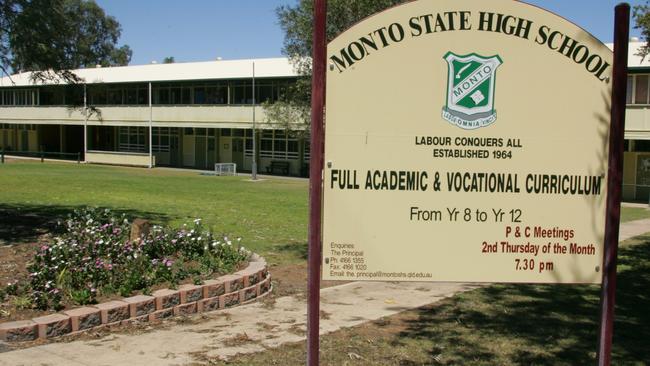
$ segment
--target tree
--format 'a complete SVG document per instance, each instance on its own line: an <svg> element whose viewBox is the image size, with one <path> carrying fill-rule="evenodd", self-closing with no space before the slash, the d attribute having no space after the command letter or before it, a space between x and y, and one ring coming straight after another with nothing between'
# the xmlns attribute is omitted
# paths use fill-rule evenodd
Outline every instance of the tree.
<svg viewBox="0 0 650 366"><path fill-rule="evenodd" d="M280 125L287 129L294 128L296 120L306 128L309 128L310 118L312 35L313 31L313 0L300 0L296 6L281 6L276 10L280 25L285 34L283 52L290 60L299 74L299 78L278 101L272 104L266 103L264 107L267 116L268 122ZM326 38L328 42L359 21L375 13L409 0L328 0Z"/></svg>
<svg viewBox="0 0 650 366"><path fill-rule="evenodd" d="M640 5L634 6L633 11L633 17L635 21L635 28L640 29L642 37L646 42L646 44L639 48L638 56L646 57L650 51L650 6L648 0L644 5Z"/></svg>
<svg viewBox="0 0 650 366"><path fill-rule="evenodd" d="M168 57L165 57L162 62L164 64L168 64L175 63L175 58L172 56Z"/></svg>
<svg viewBox="0 0 650 366"><path fill-rule="evenodd" d="M0 0L0 66L5 73L9 75L11 71L32 71L31 80L62 79L66 82L80 82L79 78L69 70L84 67L128 65L133 51L126 45L117 48L116 44L121 34L121 27L115 18L107 15L95 2L84 0Z"/></svg>

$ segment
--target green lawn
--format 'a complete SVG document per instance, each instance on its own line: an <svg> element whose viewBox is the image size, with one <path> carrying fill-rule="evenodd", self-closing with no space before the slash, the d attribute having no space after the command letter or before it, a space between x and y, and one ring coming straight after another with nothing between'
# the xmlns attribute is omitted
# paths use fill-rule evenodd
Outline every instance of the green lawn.
<svg viewBox="0 0 650 366"><path fill-rule="evenodd" d="M637 220L642 219L650 218L650 209L646 208L628 207L621 207L621 222L625 222Z"/></svg>
<svg viewBox="0 0 650 366"><path fill-rule="evenodd" d="M27 224L32 216L58 217L77 207L88 205L111 208L128 214L133 217L149 218L155 222L177 226L197 218L202 218L205 224L217 232L243 237L242 244L276 263L294 263L304 260L306 249L308 194L308 184L306 180L273 179L251 183L246 177L225 177L203 176L196 172L166 170L55 163L14 162L0 166L0 209L7 215L21 211Z"/></svg>
<svg viewBox="0 0 650 366"><path fill-rule="evenodd" d="M74 208L88 205L107 207L124 212L133 217L146 217L156 222L177 226L201 217L207 225L216 231L243 237L244 245L265 256L276 264L303 262L306 256L307 213L308 207L307 180L275 179L252 183L243 177L225 177L203 176L197 172L160 169L147 169L78 164L50 163L14 162L0 166L0 211L4 210L6 216L15 216L17 210L23 213L24 224L29 225L32 216L43 217L53 217L64 216ZM622 208L622 222L650 217L650 209ZM0 241L3 232L0 226Z"/></svg>
<svg viewBox="0 0 650 366"><path fill-rule="evenodd" d="M16 239L15 227L22 227L25 238L33 234L26 228L39 226L43 217L51 219L64 215L74 208L90 204L113 209L175 226L199 217L216 231L242 236L245 245L277 264L304 263L306 249L307 215L307 184L306 180L274 179L253 183L242 177L222 177L202 176L195 172L52 163L13 162L0 166L0 240ZM458 295L437 304L357 327L339 331L322 338L323 365L432 365L592 365L595 357L599 293L597 286L495 285ZM648 342L650 338L650 299L647 295L650 284L650 235L627 241L620 253L614 352L614 365L650 365ZM304 364L304 345L296 344L237 359L231 364L244 365ZM648 217L650 212L642 208L623 208L622 222Z"/></svg>

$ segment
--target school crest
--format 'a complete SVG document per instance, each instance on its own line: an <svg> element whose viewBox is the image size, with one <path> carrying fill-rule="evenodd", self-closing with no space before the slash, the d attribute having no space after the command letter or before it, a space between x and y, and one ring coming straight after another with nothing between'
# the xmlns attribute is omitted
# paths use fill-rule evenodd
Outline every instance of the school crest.
<svg viewBox="0 0 650 366"><path fill-rule="evenodd" d="M495 122L497 115L494 106L496 70L503 62L498 55L487 57L481 56L474 53L462 56L449 52L444 57L448 65L447 100L442 112L442 118L461 128L470 130L485 127Z"/></svg>

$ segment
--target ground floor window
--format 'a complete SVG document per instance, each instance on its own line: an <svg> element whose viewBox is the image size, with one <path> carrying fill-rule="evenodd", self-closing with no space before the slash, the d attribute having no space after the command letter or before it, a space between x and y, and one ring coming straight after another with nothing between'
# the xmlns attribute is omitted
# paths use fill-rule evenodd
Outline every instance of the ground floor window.
<svg viewBox="0 0 650 366"><path fill-rule="evenodd" d="M299 155L298 140L295 136L292 136L283 130L265 130L261 132L260 147L260 157L287 160L297 160Z"/></svg>
<svg viewBox="0 0 650 366"><path fill-rule="evenodd" d="M153 127L152 132L152 152L170 152L172 144L174 140L178 139L178 128L160 127Z"/></svg>
<svg viewBox="0 0 650 366"><path fill-rule="evenodd" d="M310 156L311 140L310 135L306 135L304 139L303 159L304 162L308 163L310 160L311 154Z"/></svg>
<svg viewBox="0 0 650 366"><path fill-rule="evenodd" d="M119 151L132 152L146 152L147 128L143 127L119 127Z"/></svg>
<svg viewBox="0 0 650 366"><path fill-rule="evenodd" d="M633 146L633 150L631 151L638 152L650 152L650 140L635 140Z"/></svg>
<svg viewBox="0 0 650 366"><path fill-rule="evenodd" d="M246 157L252 157L253 155L253 130L245 130L245 147L244 151Z"/></svg>

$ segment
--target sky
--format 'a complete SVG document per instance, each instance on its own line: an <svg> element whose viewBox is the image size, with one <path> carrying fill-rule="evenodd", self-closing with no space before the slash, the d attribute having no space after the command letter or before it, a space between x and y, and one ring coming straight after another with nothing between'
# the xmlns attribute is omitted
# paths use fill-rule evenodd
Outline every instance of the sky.
<svg viewBox="0 0 650 366"><path fill-rule="evenodd" d="M224 59L237 59L275 57L282 57L283 33L277 21L276 8L280 6L294 6L298 0L113 0L95 0L107 13L115 17L122 26L122 35L118 45L127 44L133 49L132 65L160 62L166 57L173 56L176 62L205 61L220 57ZM604 42L612 42L613 30L614 7L621 1L607 0L526 0L526 2L542 7L564 17L580 26ZM643 4L646 0L632 0L628 2L631 6ZM639 36L639 31L632 28L632 36Z"/></svg>

